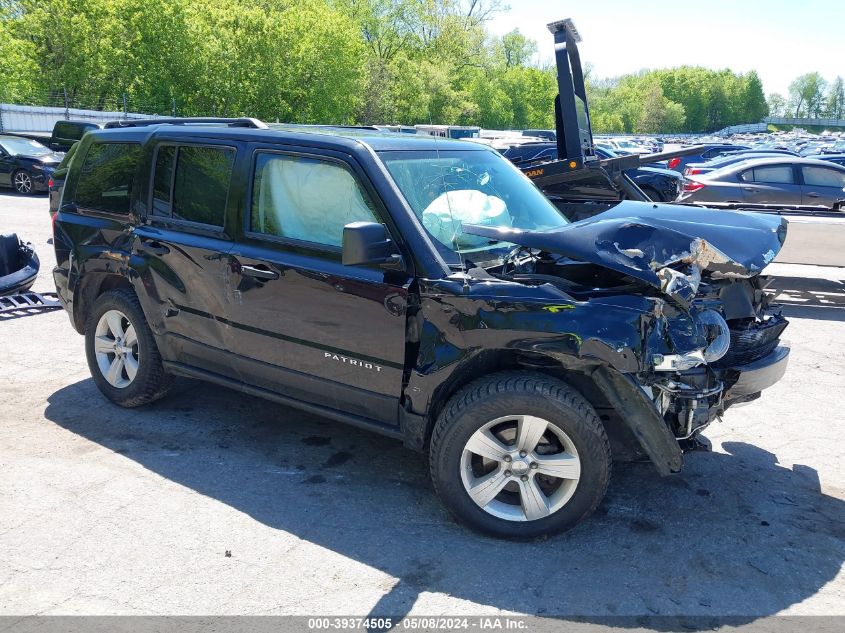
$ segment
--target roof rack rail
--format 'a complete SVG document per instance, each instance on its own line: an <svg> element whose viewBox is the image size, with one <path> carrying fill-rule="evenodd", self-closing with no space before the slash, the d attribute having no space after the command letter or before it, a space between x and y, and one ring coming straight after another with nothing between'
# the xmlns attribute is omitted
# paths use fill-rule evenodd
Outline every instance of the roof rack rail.
<svg viewBox="0 0 845 633"><path fill-rule="evenodd" d="M168 118L134 119L118 120L107 122L104 127L108 129L132 127L138 127L154 125L181 125L204 124L220 124L229 127L251 128L258 129L267 129L267 125L263 122L257 119L248 117L234 118L208 117L185 117L183 118Z"/></svg>

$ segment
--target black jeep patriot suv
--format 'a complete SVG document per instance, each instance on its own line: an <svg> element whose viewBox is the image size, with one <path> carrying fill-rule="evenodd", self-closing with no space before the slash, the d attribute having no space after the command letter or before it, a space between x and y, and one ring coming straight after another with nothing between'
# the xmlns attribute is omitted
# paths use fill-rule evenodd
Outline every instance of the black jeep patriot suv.
<svg viewBox="0 0 845 633"><path fill-rule="evenodd" d="M475 143L342 128L275 127L246 119L138 121L87 134L80 142L54 226L56 288L76 330L85 335L88 364L96 384L108 399L130 408L164 397L174 375L198 378L399 438L409 447L429 453L433 486L453 514L471 527L499 536L528 538L566 529L588 516L603 499L613 459L649 458L662 475L680 471L683 453L709 423L734 404L752 400L784 374L789 350L778 343L787 322L771 304L760 272L783 244L787 224L778 217L626 201L588 220L572 223L523 175L497 152Z"/></svg>

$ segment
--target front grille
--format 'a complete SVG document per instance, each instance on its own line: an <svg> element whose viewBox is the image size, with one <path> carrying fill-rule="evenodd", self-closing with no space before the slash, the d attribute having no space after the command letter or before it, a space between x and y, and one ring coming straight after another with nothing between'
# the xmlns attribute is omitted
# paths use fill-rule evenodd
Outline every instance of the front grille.
<svg viewBox="0 0 845 633"><path fill-rule="evenodd" d="M753 320L735 321L729 321L731 343L727 354L714 364L719 367L733 367L745 365L753 362L770 354L778 345L780 335L789 323L782 315L778 314L762 322Z"/></svg>

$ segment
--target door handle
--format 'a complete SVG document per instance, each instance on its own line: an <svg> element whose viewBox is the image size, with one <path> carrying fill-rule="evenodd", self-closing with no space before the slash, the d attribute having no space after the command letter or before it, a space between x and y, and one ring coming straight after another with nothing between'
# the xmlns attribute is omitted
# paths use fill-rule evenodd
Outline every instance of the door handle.
<svg viewBox="0 0 845 633"><path fill-rule="evenodd" d="M746 191L753 192L757 190L753 187L744 187L742 188Z"/></svg>
<svg viewBox="0 0 845 633"><path fill-rule="evenodd" d="M147 252L152 254L159 255L164 255L170 253L170 248L163 244L159 242L155 241L142 241L141 244L142 249Z"/></svg>
<svg viewBox="0 0 845 633"><path fill-rule="evenodd" d="M241 265L240 268L241 275L267 280L275 280L280 277L279 272L271 270L262 265L257 266Z"/></svg>
<svg viewBox="0 0 845 633"><path fill-rule="evenodd" d="M819 198L820 196L820 194L815 192L811 192L807 194L808 197L815 198Z"/></svg>

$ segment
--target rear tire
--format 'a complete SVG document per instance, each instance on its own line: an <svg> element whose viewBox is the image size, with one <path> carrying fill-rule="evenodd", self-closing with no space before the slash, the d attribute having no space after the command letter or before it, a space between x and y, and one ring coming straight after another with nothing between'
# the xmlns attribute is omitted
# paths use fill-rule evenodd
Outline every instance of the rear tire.
<svg viewBox="0 0 845 633"><path fill-rule="evenodd" d="M577 392L563 382L544 374L525 371L494 374L467 385L449 401L435 424L430 447L430 470L435 489L446 507L461 522L476 530L501 538L528 539L551 535L569 529L590 515L598 506L605 494L611 474L611 449L604 428L591 405Z"/></svg>
<svg viewBox="0 0 845 633"><path fill-rule="evenodd" d="M154 401L166 395L172 383L172 377L164 371L160 355L136 295L130 289L119 289L106 292L97 299L86 323L85 336L86 354L91 375L101 392L112 402L127 408L140 406Z"/></svg>

